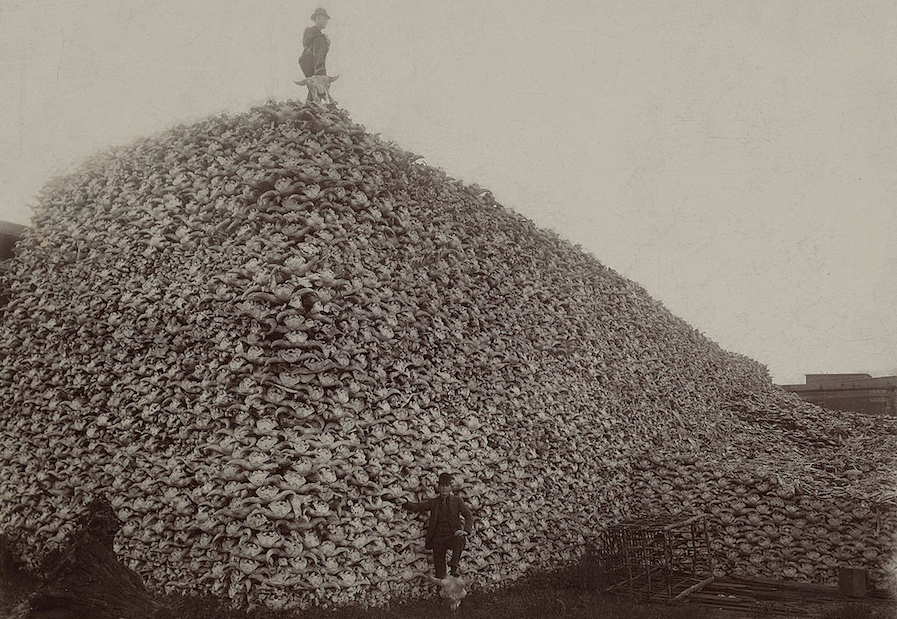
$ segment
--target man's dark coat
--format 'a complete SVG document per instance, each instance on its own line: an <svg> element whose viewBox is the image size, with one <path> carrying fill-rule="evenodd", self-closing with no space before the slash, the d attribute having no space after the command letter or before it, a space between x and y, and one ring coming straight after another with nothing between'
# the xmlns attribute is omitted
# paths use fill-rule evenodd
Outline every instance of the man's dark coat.
<svg viewBox="0 0 897 619"><path fill-rule="evenodd" d="M299 59L299 64L305 76L310 77L313 75L326 75L326 68L325 64L330 45L329 39L317 26L313 26L306 29L303 34L303 51Z"/></svg>
<svg viewBox="0 0 897 619"><path fill-rule="evenodd" d="M449 523L453 532L462 529L460 519L462 515L464 519L464 529L467 533L471 532L473 524L473 517L469 509L460 497L453 495L448 495ZM439 502L442 498L438 496L421 502L409 502L404 504L405 509L416 512L429 512L426 536L426 548L431 549L436 529L436 516Z"/></svg>

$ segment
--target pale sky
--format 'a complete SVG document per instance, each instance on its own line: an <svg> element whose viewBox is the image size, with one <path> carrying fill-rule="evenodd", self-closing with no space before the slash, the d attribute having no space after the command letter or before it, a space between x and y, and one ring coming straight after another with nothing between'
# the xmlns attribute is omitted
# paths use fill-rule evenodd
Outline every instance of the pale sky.
<svg viewBox="0 0 897 619"><path fill-rule="evenodd" d="M326 31L332 41L327 72L340 75L331 93L354 120L459 179L491 189L498 201L577 244L608 266L643 286L654 297L720 345L766 363L776 383L803 382L804 373L841 372L897 373L897 45L897 9L893 1L593 0L542 2L523 0L429 2L350 0L322 3L333 18ZM68 170L92 153L224 111L239 113L266 101L305 97L296 85L302 32L317 4L278 0L0 0L0 219L28 225L36 193L54 173Z"/></svg>

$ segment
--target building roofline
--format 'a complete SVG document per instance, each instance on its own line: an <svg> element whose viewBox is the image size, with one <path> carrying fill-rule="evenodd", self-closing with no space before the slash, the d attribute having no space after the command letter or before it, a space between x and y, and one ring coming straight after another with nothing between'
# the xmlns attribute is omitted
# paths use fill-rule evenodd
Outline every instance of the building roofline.
<svg viewBox="0 0 897 619"><path fill-rule="evenodd" d="M17 237L20 237L24 231L28 226L11 222L0 220L0 234L5 234Z"/></svg>
<svg viewBox="0 0 897 619"><path fill-rule="evenodd" d="M875 377L860 379L832 381L815 382L807 384L797 384L781 385L781 387L791 391L826 391L860 389L880 389L897 388L897 375L893 376Z"/></svg>

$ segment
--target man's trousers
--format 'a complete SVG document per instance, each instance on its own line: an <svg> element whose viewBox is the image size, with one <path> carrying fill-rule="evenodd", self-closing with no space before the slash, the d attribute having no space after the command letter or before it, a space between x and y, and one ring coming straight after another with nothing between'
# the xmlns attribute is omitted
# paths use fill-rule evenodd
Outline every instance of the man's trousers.
<svg viewBox="0 0 897 619"><path fill-rule="evenodd" d="M451 555L450 566L453 572L458 569L460 557L465 545L466 536L454 536L446 538L432 540L431 544L433 555L436 578L443 579L446 575L446 556L449 549L451 549Z"/></svg>

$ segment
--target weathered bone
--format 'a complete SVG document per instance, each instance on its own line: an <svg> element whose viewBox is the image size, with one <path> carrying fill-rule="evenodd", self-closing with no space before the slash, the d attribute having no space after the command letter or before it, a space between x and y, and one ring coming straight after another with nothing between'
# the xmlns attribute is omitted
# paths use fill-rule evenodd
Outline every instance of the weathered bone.
<svg viewBox="0 0 897 619"><path fill-rule="evenodd" d="M333 104L333 100L329 92L329 88L331 83L336 80L339 76L315 75L300 81L294 82L298 85L304 85L308 87L309 91L308 101L312 103L325 100Z"/></svg>

